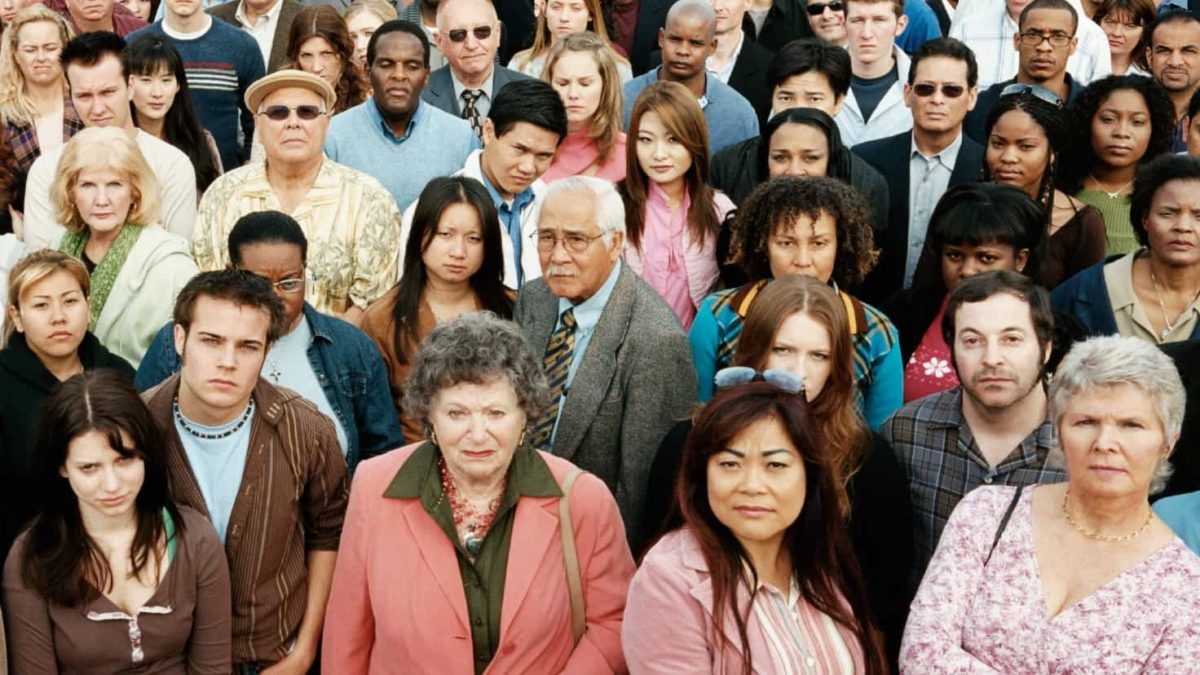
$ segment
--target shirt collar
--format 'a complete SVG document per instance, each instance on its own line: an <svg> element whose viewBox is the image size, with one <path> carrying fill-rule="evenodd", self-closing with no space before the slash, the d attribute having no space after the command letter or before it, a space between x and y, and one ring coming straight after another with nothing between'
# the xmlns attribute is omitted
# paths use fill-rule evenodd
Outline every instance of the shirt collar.
<svg viewBox="0 0 1200 675"><path fill-rule="evenodd" d="M735 65L745 42L745 31L742 31L739 37L739 40L728 61L726 67L731 70ZM711 74L718 74L721 70L712 67L712 58L711 56L706 59L705 66L706 70Z"/></svg>
<svg viewBox="0 0 1200 675"><path fill-rule="evenodd" d="M194 40L203 36L211 29L213 20L211 16L204 14L203 18L206 24L200 29L194 32L186 33L174 30L167 23L165 19L160 22L160 26L163 32L168 36L177 40Z"/></svg>
<svg viewBox="0 0 1200 675"><path fill-rule="evenodd" d="M373 121L382 131L387 138L397 143L401 143L407 140L412 134L415 127L425 119L426 115L426 106L418 97L418 102L403 136L398 139L383 118L378 106L376 99L373 95L367 107Z"/></svg>
<svg viewBox="0 0 1200 675"><path fill-rule="evenodd" d="M491 71L486 79L479 88L483 97L490 101L493 88L493 84L495 72L495 66L493 63ZM469 89L461 83L454 73L452 69L449 69L456 101L461 101L463 92Z"/></svg>
<svg viewBox="0 0 1200 675"><path fill-rule="evenodd" d="M281 13L284 0L278 0L272 8L265 14L259 17L259 22L264 20L269 24L277 21ZM253 28L259 27L257 23L251 24L244 11L244 2L239 2L235 17L242 25Z"/></svg>
<svg viewBox="0 0 1200 675"><path fill-rule="evenodd" d="M957 157L962 144L963 134L960 127L960 132L951 143L938 153L930 157L926 158L919 150L915 140L915 134L912 136L910 158L917 155L928 160L932 160L937 159L951 171L953 171L955 167Z"/></svg>
<svg viewBox="0 0 1200 675"><path fill-rule="evenodd" d="M1125 255L1105 266L1112 270L1112 275L1103 275L1119 282L1117 283L1108 283L1107 287L1109 299L1112 307L1115 312L1134 305L1137 300L1132 287L1132 271L1135 255Z"/></svg>
<svg viewBox="0 0 1200 675"><path fill-rule="evenodd" d="M567 298L559 298L558 314L560 318L567 309L573 309L578 332L588 333L595 328L606 305L612 294L621 270L621 260L618 259L605 282L597 292L578 305L573 305Z"/></svg>
<svg viewBox="0 0 1200 675"><path fill-rule="evenodd" d="M431 495L435 500L441 493L441 483L437 465L440 451L432 442L426 442L413 452L400 468L383 494L385 498L400 499L413 499ZM561 497L562 493L552 473L544 460L529 446L521 445L515 450L508 468L506 494L512 496L545 497Z"/></svg>
<svg viewBox="0 0 1200 675"><path fill-rule="evenodd" d="M507 208L511 211L519 212L532 202L535 196L532 184L522 192L515 195L511 201L505 200L491 182L482 166L482 149L478 157L479 167L479 173L481 181L490 194L497 209Z"/></svg>

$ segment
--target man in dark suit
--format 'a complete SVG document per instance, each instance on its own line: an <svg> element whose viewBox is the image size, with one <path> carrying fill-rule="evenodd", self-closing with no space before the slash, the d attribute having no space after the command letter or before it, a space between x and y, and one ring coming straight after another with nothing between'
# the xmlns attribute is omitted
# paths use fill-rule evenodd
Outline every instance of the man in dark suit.
<svg viewBox="0 0 1200 675"><path fill-rule="evenodd" d="M880 303L900 289L909 287L924 245L929 219L938 200L948 187L980 179L983 158L983 148L963 135L963 120L976 101L977 66L970 48L954 38L939 38L926 43L914 54L904 90L905 103L912 109L914 125L911 131L859 145L853 150L883 174L887 180L889 195L889 224L876 243L881 251L880 260L865 283L860 295L866 302Z"/></svg>
<svg viewBox="0 0 1200 675"><path fill-rule="evenodd" d="M716 14L716 30L717 46L715 52L708 57L706 67L710 73L736 90L751 103L759 117L760 127L765 124L771 110L771 92L766 75L773 53L748 37L743 29L743 21L754 0L708 0Z"/></svg>
<svg viewBox="0 0 1200 675"><path fill-rule="evenodd" d="M422 100L444 111L467 120L477 135L481 137L483 124L496 94L511 81L529 78L521 73L496 65L496 55L500 42L500 25L494 6L487 0L444 0L438 6L435 42L448 64L432 72L421 95Z"/></svg>
<svg viewBox="0 0 1200 675"><path fill-rule="evenodd" d="M559 180L546 189L537 229L536 244L543 277L523 285L513 314L534 352L544 354L544 365L551 388L551 404L543 418L533 421L530 443L567 459L604 480L616 498L631 542L636 540L652 462L660 443L677 420L686 417L696 395L696 377L686 336L666 302L621 260L625 230L623 202L611 182L583 176Z"/></svg>
<svg viewBox="0 0 1200 675"><path fill-rule="evenodd" d="M263 55L267 73L287 67L288 60L286 52L289 31L295 17L304 6L295 0L232 0L208 9L209 14L249 33L258 43Z"/></svg>

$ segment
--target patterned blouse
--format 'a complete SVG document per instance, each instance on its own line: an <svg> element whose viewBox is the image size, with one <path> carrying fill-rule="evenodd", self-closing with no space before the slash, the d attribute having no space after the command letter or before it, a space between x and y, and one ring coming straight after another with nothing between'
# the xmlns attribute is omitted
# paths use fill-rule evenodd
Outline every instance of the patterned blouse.
<svg viewBox="0 0 1200 675"><path fill-rule="evenodd" d="M1031 489L1024 492L989 562L984 565L998 525L1015 492L1011 487L980 487L963 499L952 515L911 609L900 657L901 673L1194 673L1200 663L1200 560L1178 537L1053 618L1047 620L1032 531Z"/></svg>

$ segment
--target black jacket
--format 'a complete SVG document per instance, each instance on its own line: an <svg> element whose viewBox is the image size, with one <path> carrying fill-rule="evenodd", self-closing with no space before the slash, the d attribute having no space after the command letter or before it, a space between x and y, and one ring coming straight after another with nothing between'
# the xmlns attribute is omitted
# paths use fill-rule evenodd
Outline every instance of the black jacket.
<svg viewBox="0 0 1200 675"><path fill-rule="evenodd" d="M1171 357L1180 373L1187 396L1181 435L1170 458L1174 470L1164 491L1154 496L1156 498L1200 490L1200 341L1191 340L1162 345L1162 350Z"/></svg>
<svg viewBox="0 0 1200 675"><path fill-rule="evenodd" d="M30 460L45 401L58 382L28 346L23 334L14 332L6 348L0 351L0 546L5 555L22 527L38 511L35 495L30 484L31 470ZM111 368L126 374L132 383L134 370L126 361L108 351L92 334L88 332L78 350L84 369Z"/></svg>
<svg viewBox="0 0 1200 675"><path fill-rule="evenodd" d="M775 0L764 21L761 32L757 31L753 20L747 12L743 20L743 29L748 37L772 52L777 52L786 44L796 39L813 35L807 19L804 0Z"/></svg>

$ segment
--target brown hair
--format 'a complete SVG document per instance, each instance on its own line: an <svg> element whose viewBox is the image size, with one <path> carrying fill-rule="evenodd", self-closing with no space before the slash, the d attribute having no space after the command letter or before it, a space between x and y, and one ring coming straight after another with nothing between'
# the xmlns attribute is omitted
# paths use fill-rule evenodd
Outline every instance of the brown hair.
<svg viewBox="0 0 1200 675"><path fill-rule="evenodd" d="M622 86L616 66L615 52L594 33L586 32L565 37L552 47L546 60L541 79L553 85L553 70L558 61L568 52L587 53L595 60L602 84L601 97L598 107L590 122L589 135L597 150L597 165L607 161L621 131L623 102Z"/></svg>
<svg viewBox="0 0 1200 675"><path fill-rule="evenodd" d="M65 271L78 282L85 298L90 297L90 278L86 268L81 261L65 253L50 249L43 249L31 253L18 261L9 272L7 294L7 319L0 341L0 348L7 346L8 341L15 329L12 314L20 309L20 299L26 289L59 271Z"/></svg>
<svg viewBox="0 0 1200 675"><path fill-rule="evenodd" d="M527 63L550 48L553 41L546 14L544 8L537 17L534 38L532 46L514 56L512 67L516 68ZM589 16L587 30L596 35L607 46L611 47L611 39L609 35L601 0L584 0ZM614 57L628 65L628 61L614 51ZM545 67L548 71L549 65L548 61ZM546 5L552 0L545 0Z"/></svg>
<svg viewBox="0 0 1200 675"><path fill-rule="evenodd" d="M1133 23L1142 28L1142 34L1130 54L1131 62L1146 72L1150 72L1147 53L1150 43L1151 27L1157 18L1157 8L1154 0L1107 0L1097 6L1092 20L1099 26L1107 16L1114 14L1125 14Z"/></svg>
<svg viewBox="0 0 1200 675"><path fill-rule="evenodd" d="M287 45L287 53L291 68L303 70L299 64L299 52L304 43L311 38L320 38L326 41L337 53L341 62L341 74L335 89L337 98L332 113L336 114L366 101L368 86L353 62L354 47L345 21L337 11L328 5L310 5L303 8L295 17L290 28Z"/></svg>
<svg viewBox="0 0 1200 675"><path fill-rule="evenodd" d="M711 576L713 599L713 645L722 649L732 647L732 639L723 629L725 612L732 612L740 639L744 673L751 673L750 651L746 625L751 606L737 607L737 588L744 583L754 596L759 581L747 553L732 531L716 517L709 501L707 486L710 457L728 448L733 440L753 423L769 418L777 421L801 455L805 471L805 500L799 516L784 532L782 545L790 557L794 578L805 601L854 634L862 646L867 674L885 673L887 669L880 637L870 617L865 583L853 550L840 507L843 491L831 452L812 424L805 399L768 383L756 382L719 391L699 413L685 444L683 461L676 490L676 504L701 549Z"/></svg>
<svg viewBox="0 0 1200 675"><path fill-rule="evenodd" d="M699 243L717 235L720 225L714 203L714 190L709 186L710 168L709 140L706 121L695 96L683 85L673 82L658 81L648 86L637 98L631 114L626 152L627 162L627 175L618 187L626 206L627 237L630 244L639 249L645 223L645 213L650 181L640 164L637 153L640 124L645 114L652 112L658 116L669 134L675 137L688 151L693 161L684 178L691 204L688 215L688 229L691 237Z"/></svg>

